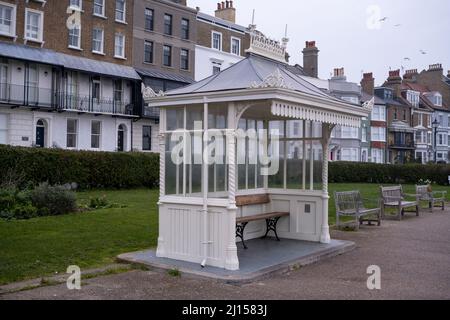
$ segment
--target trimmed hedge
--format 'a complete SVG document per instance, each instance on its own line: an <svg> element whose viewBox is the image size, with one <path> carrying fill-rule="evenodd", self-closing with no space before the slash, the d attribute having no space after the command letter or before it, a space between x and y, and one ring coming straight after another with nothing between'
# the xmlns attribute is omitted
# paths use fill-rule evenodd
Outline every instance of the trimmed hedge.
<svg viewBox="0 0 450 320"><path fill-rule="evenodd" d="M75 182L81 189L98 188L115 188L157 187L159 182L159 158L158 154L132 153L116 153L77 151L71 151L56 149L25 148L0 145L0 184L8 184L9 179L20 181L19 186L24 187L31 185L35 186L43 182L47 182L52 185L62 185ZM368 183L389 184L404 183L415 184L421 179L425 180L429 179L440 185L448 185L448 177L450 173L450 165L423 165L419 164L389 165L365 163L341 162L331 162L329 169L329 183Z"/></svg>
<svg viewBox="0 0 450 320"><path fill-rule="evenodd" d="M47 149L15 147L0 145L0 184L10 184L10 180L14 180L20 187L35 186L43 182L47 182L52 185L62 185L75 182L81 189L98 188L121 188L154 187L158 185L159 175L159 156L154 154L136 153L115 153L80 151L72 151L57 149Z"/></svg>
<svg viewBox="0 0 450 320"><path fill-rule="evenodd" d="M428 165L416 164L390 165L384 164L340 162L331 162L329 166L329 183L367 183L390 184L404 183L409 184L416 184L420 180L430 180L434 183L441 185L449 185L448 176L450 176L450 165L436 164L426 164Z"/></svg>

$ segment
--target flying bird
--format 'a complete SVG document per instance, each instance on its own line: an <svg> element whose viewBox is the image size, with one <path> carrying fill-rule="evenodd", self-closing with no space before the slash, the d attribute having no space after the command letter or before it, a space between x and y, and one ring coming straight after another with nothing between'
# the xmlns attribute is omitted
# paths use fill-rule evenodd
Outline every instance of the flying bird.
<svg viewBox="0 0 450 320"><path fill-rule="evenodd" d="M410 61L411 59L409 57L405 57L404 60Z"/></svg>
<svg viewBox="0 0 450 320"><path fill-rule="evenodd" d="M388 20L388 17L384 17L378 21L383 22L384 22Z"/></svg>
<svg viewBox="0 0 450 320"><path fill-rule="evenodd" d="M398 24L394 25L394 27L400 27L401 25L402 24Z"/></svg>
<svg viewBox="0 0 450 320"><path fill-rule="evenodd" d="M420 50L420 53L424 55L428 53L423 50Z"/></svg>

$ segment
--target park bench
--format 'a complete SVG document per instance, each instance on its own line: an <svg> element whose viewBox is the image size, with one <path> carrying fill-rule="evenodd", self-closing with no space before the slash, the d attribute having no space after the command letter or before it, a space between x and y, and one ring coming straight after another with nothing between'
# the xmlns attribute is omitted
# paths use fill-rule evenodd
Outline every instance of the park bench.
<svg viewBox="0 0 450 320"><path fill-rule="evenodd" d="M270 212L261 214L242 217L236 218L236 237L241 238L244 249L248 248L245 243L244 239L244 235L245 227L249 224L247 223L265 220L266 222L266 232L263 238L267 237L268 233L271 231L273 231L277 240L280 241L277 232L277 224L280 218L291 215L289 212ZM256 195L236 196L236 204L239 209L245 206L258 205L264 205L270 203L270 196L267 194L260 195Z"/></svg>
<svg viewBox="0 0 450 320"><path fill-rule="evenodd" d="M417 194L408 194L404 193L401 184L400 186L388 187L381 187L382 214L383 219L385 216L385 208L397 208L397 219L401 220L405 212L415 212L417 217L419 214L419 202L417 201ZM411 197L416 199L415 201L407 201L405 197ZM405 209L411 208L415 207L415 210L411 211L406 211Z"/></svg>
<svg viewBox="0 0 450 320"><path fill-rule="evenodd" d="M446 191L437 191L433 192L432 189L431 185L416 185L416 189L417 199L418 202L423 201L425 201L429 203L429 208L432 213L435 206L435 204L440 204L439 208L440 206L444 211L445 209L445 199Z"/></svg>
<svg viewBox="0 0 450 320"><path fill-rule="evenodd" d="M364 206L360 191L349 191L347 192L335 192L334 194L336 209L336 226L339 228L341 225L341 217L353 217L356 222L356 230L359 230L359 228L364 222L368 222L370 226L375 221L379 227L381 224L381 208L368 209ZM375 218L369 218L371 217L377 217Z"/></svg>

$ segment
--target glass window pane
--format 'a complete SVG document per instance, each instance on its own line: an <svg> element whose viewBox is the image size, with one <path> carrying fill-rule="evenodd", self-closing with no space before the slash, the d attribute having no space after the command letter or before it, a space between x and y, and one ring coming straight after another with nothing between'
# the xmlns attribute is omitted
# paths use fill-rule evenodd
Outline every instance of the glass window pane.
<svg viewBox="0 0 450 320"><path fill-rule="evenodd" d="M287 144L287 189L302 189L303 187L303 141L288 141Z"/></svg>
<svg viewBox="0 0 450 320"><path fill-rule="evenodd" d="M166 113L167 129L168 131L172 131L182 129L184 129L184 109L185 108L182 107L178 108L170 108L166 109Z"/></svg>
<svg viewBox="0 0 450 320"><path fill-rule="evenodd" d="M204 108L201 104L197 106L189 106L187 109L186 113L187 119L186 124L187 130L202 130L203 128L203 120Z"/></svg>

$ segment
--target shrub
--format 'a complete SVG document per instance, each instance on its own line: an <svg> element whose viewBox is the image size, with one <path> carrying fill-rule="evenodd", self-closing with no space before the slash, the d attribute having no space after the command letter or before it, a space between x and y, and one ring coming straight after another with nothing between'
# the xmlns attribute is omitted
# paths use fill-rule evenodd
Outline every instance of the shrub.
<svg viewBox="0 0 450 320"><path fill-rule="evenodd" d="M419 164L387 165L389 164L356 163L348 162L331 162L329 166L329 183L367 183L390 184L400 184L404 183L415 184L419 181L429 180L440 185L449 185L448 176L450 176L450 165L432 164L423 165Z"/></svg>
<svg viewBox="0 0 450 320"><path fill-rule="evenodd" d="M159 173L159 158L158 154L134 153L116 153L62 150L58 149L26 148L0 145L0 184L14 182L21 188L38 185L43 182L47 182L51 185L62 185L76 183L81 189L100 188L121 188L154 187L158 185Z"/></svg>
<svg viewBox="0 0 450 320"><path fill-rule="evenodd" d="M33 206L37 208L39 216L56 215L60 215L69 213L75 211L77 207L76 204L76 196L74 192L68 190L61 186L51 186L47 183L41 184L33 190L29 192L30 199Z"/></svg>
<svg viewBox="0 0 450 320"><path fill-rule="evenodd" d="M19 219L30 219L38 216L38 209L35 207L29 204L25 205L19 205L13 208L11 214L12 215L10 219L12 218Z"/></svg>

